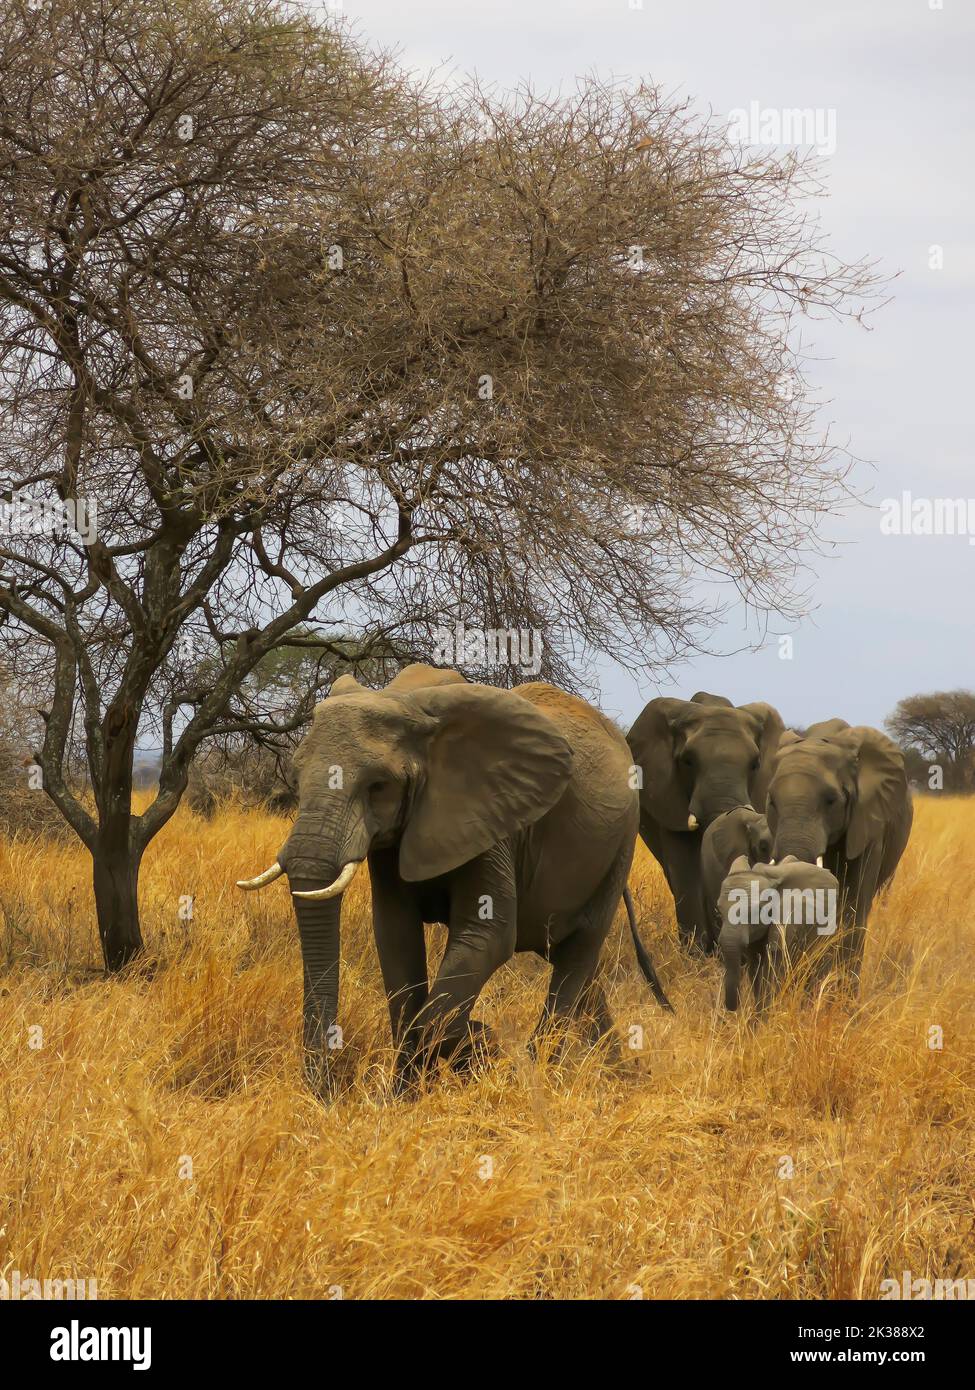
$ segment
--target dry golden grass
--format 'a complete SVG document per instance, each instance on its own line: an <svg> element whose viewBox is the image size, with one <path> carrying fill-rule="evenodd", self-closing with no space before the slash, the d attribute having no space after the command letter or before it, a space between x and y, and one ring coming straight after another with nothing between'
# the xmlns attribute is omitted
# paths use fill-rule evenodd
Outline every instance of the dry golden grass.
<svg viewBox="0 0 975 1390"><path fill-rule="evenodd" d="M269 862L285 834L285 822L233 810L209 825L182 810L150 850L143 871L143 923L158 964L152 978L100 979L87 856L80 848L0 843L3 921L0 925L0 1275L97 1278L100 1297L192 1297L511 1298L737 1297L875 1298L885 1276L975 1277L975 924L974 803L947 799L919 804L914 837L891 893L872 918L860 1006L783 1001L759 1031L717 1013L718 963L688 963L676 949L669 899L655 865L640 847L633 882L645 934L678 1012L672 1019L654 1007L619 922L606 955L609 998L623 1040L622 1059L571 1048L560 1065L529 1062L523 1046L543 999L547 971L526 957L498 973L479 1011L502 1031L506 1056L469 1082L445 1075L413 1103L389 1100L390 1044L362 874L347 895L344 919L342 1096L327 1111L300 1084L298 1037L300 966L286 888L244 897L232 880ZM193 923L179 922L180 895L195 896ZM644 1028L643 1051L625 1046L631 1024ZM928 1047L932 1026L944 1031L943 1050Z"/></svg>

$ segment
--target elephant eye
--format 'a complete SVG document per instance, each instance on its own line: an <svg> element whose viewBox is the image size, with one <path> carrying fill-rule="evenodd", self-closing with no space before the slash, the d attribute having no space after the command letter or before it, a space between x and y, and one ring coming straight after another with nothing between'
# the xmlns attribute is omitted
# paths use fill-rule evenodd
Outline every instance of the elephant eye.
<svg viewBox="0 0 975 1390"><path fill-rule="evenodd" d="M750 769L753 773L758 770L760 765L760 758L756 755L752 760L750 765Z"/></svg>

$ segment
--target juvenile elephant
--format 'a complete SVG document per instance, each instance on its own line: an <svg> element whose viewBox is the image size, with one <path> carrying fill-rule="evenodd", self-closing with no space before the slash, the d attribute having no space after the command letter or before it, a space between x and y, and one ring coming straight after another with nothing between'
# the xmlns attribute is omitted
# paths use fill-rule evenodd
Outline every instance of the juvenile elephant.
<svg viewBox="0 0 975 1390"><path fill-rule="evenodd" d="M772 858L772 839L766 818L749 806L742 806L718 816L709 826L702 836L701 859L702 886L705 902L709 909L708 926L716 941L720 923L718 902L722 884L733 863L744 855L749 864L766 863Z"/></svg>
<svg viewBox="0 0 975 1390"><path fill-rule="evenodd" d="M713 951L713 901L706 902L701 879L701 846L703 833L718 815L746 804L763 811L774 753L784 727L778 712L763 702L734 707L726 698L699 692L689 701L664 697L650 701L632 727L627 739L635 762L641 770L640 834L662 868L674 898L680 939L685 946L693 944L703 951Z"/></svg>
<svg viewBox="0 0 975 1390"><path fill-rule="evenodd" d="M724 1006L732 1012L738 1009L742 964L751 979L758 1013L764 1011L789 971L825 937L830 939L836 932L839 895L838 881L828 870L787 857L780 863L750 865L745 854L736 859L720 888L717 902L721 925L718 941L724 968Z"/></svg>
<svg viewBox="0 0 975 1390"><path fill-rule="evenodd" d="M331 1090L328 1042L338 1014L340 898L362 860L368 859L376 940L397 1052L396 1075L400 1087L437 1055L463 1066L484 1037L484 1027L470 1020L471 1009L486 981L516 951L533 951L552 963L552 978L542 1019L584 1014L594 1034L612 1027L603 992L596 978L602 946L624 889L635 845L639 815L626 741L612 723L585 702L541 682L506 691L466 682L460 674L418 665L406 668L380 693L344 676L316 710L313 723L296 756L300 808L291 834L271 870L238 886L255 889L286 872L293 896L304 963L304 1039L307 1077L319 1094ZM449 927L445 954L433 984L429 985L423 923L440 922Z"/></svg>
<svg viewBox="0 0 975 1390"><path fill-rule="evenodd" d="M839 951L855 986L859 980L868 916L876 893L890 881L908 842L913 818L913 806L902 751L880 731L866 726L851 727L837 718L809 728L803 737L790 732L781 739L769 788L767 815L773 838L773 857L779 861L788 854L812 864L824 865L839 879L843 934Z"/></svg>

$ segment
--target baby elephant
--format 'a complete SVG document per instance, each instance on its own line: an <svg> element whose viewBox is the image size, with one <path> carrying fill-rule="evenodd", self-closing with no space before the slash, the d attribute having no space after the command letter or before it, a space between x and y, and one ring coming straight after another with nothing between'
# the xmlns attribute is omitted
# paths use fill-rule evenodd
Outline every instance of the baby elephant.
<svg viewBox="0 0 975 1390"><path fill-rule="evenodd" d="M742 962L751 976L758 1013L764 1012L788 970L822 939L833 936L837 930L839 885L831 872L788 856L776 865L762 863L751 866L744 854L734 861L719 891L719 908L721 920L719 946L725 969L725 1007L732 1012L738 1008Z"/></svg>
<svg viewBox="0 0 975 1390"><path fill-rule="evenodd" d="M750 864L767 863L772 855L772 837L765 817L749 806L741 806L717 817L710 824L704 834L701 848L701 880L712 939L717 942L720 925L718 900L722 884L732 865L739 857L745 856Z"/></svg>

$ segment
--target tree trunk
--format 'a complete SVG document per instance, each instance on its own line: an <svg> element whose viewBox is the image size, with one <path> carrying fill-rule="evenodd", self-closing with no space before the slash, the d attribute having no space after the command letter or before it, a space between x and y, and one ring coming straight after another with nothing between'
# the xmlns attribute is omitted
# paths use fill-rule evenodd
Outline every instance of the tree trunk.
<svg viewBox="0 0 975 1390"><path fill-rule="evenodd" d="M106 712L103 725L104 761L96 793L99 815L99 825L93 848L93 878L98 926L106 970L111 974L128 965L143 949L138 907L138 878L144 844L133 832L132 809L133 766L137 723L136 711L144 694L144 690L120 692Z"/></svg>
<svg viewBox="0 0 975 1390"><path fill-rule="evenodd" d="M93 879L98 927L106 970L110 973L120 970L134 959L143 949L138 907L138 881L141 852L130 844L127 816L125 825L100 829L93 853Z"/></svg>

